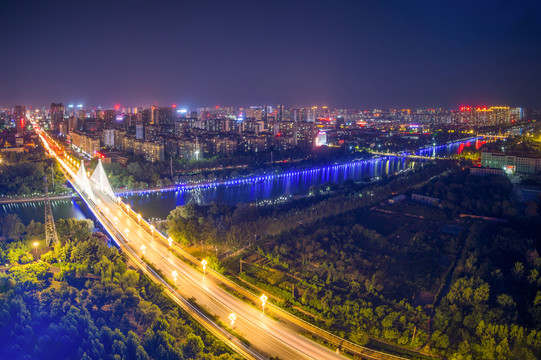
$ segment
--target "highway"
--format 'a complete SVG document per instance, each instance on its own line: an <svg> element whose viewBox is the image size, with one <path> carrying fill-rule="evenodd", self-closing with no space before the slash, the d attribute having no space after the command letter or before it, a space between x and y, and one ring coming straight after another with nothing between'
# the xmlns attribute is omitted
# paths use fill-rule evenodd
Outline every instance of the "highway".
<svg viewBox="0 0 541 360"><path fill-rule="evenodd" d="M206 277L202 272L202 264L177 245L158 232L119 198L111 198L99 189L99 185L90 181L90 188L94 198L90 199L77 181L78 163L65 154L65 150L46 134L38 129L40 138L52 156L58 160L66 176L101 224L130 260L155 281L164 285L167 294L190 315L210 332L226 343L234 350L248 359L263 359L271 356L283 359L346 359L335 348L345 349L370 360L390 359L395 360L404 358L366 348L350 342L304 321L271 304L267 304L265 313L260 305L255 307L224 290L224 286L235 291L257 304L261 294L253 294L210 269L206 269ZM334 351L307 338L301 333L310 333L335 345ZM233 327L234 333L229 332L231 314L235 314L236 318ZM197 308L201 307L220 321L216 321ZM238 334L249 342L248 345L233 334ZM159 273L145 263L143 259L151 264ZM187 300L196 300L197 307Z"/></svg>
<svg viewBox="0 0 541 360"><path fill-rule="evenodd" d="M175 287L163 282L169 295L178 303L182 303L186 307L187 299L195 299L198 305L205 308L209 313L215 315L223 324L230 325L229 315L233 313L237 316L233 327L234 331L250 342L251 346L247 346L233 336L218 336L217 332L223 334L224 327L205 316L199 316L196 320L200 322L208 329L213 328L212 333L247 358L260 359L272 356L284 359L345 359L345 357L299 334L295 329L264 314L262 309L258 309L246 303L224 290L214 278L204 275L174 255L166 239L155 231L150 231L150 225L140 218L131 209L127 209L125 204L115 202L100 191L95 184L91 184L95 198L95 202L88 199L75 181L77 168L63 153L57 144L50 143L49 149L62 166L66 175L94 214L128 257L139 267L151 275L155 280L161 278L140 259L150 261ZM49 142L44 133L39 133L42 141ZM176 271L176 282L173 276L173 271Z"/></svg>
<svg viewBox="0 0 541 360"><path fill-rule="evenodd" d="M198 271L175 256L169 248L167 241L156 233L152 235L144 220L139 224L135 213L130 208L129 213L96 190L95 194L100 203L99 208L103 215L109 214L112 219L116 229L123 234L124 241L129 242L121 245L131 248L139 257L143 257L161 271L172 282L177 286L176 292L185 299L190 298L195 298L198 305L203 306L210 313L217 316L225 324L229 324L229 315L233 312L237 317L233 329L247 339L253 346L266 355L275 356L285 359L309 358L318 359L342 359L343 357L328 349L311 341L287 328L258 310L225 291L210 277L205 276ZM173 270L177 272L176 279L172 276Z"/></svg>

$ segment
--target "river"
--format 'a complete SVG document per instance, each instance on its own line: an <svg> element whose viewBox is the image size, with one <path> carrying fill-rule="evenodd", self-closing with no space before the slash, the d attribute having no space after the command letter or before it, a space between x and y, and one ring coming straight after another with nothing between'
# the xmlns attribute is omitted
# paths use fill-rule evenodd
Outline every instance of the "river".
<svg viewBox="0 0 541 360"><path fill-rule="evenodd" d="M368 177L372 178L387 174L393 173L419 166L420 162L399 157L389 157L348 163L341 165L332 165L318 168L268 176L231 181L225 184L215 184L188 189L178 189L171 191L153 192L123 196L124 200L146 219L165 219L171 210L177 206L184 205L192 201L203 204L208 204L212 202L221 202L233 205L240 203L262 202L279 198L286 198L293 195L304 195L308 194L312 185L320 185L328 182L339 183L347 180L360 181ZM44 202L5 204L0 205L0 215L7 213L14 213L19 215L24 224L28 224L31 220L43 222L44 218ZM82 219L90 215L86 205L79 200L71 199L50 201L55 219L72 218ZM461 152L466 148L472 146L479 148L485 141L474 141L470 142L460 142L418 150L417 154L425 156L446 156Z"/></svg>

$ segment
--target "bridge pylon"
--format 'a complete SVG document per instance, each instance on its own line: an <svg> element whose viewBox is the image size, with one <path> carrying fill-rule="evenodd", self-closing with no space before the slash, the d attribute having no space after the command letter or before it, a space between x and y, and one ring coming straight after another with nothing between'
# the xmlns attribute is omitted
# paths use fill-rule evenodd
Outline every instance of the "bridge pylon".
<svg viewBox="0 0 541 360"><path fill-rule="evenodd" d="M111 200L116 201L116 197L109 182L102 163L100 158L98 164L91 177L90 180L97 185L98 189L108 196Z"/></svg>
<svg viewBox="0 0 541 360"><path fill-rule="evenodd" d="M95 202L95 199L86 170L84 165L84 161L82 159L81 161L81 166L80 166L75 180L77 184L81 191L85 193L88 197L90 199Z"/></svg>

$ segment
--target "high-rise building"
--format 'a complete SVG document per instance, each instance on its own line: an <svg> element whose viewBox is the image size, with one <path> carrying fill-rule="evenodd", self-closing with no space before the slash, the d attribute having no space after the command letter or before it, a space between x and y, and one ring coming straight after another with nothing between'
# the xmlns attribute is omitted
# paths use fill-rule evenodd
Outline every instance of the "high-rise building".
<svg viewBox="0 0 541 360"><path fill-rule="evenodd" d="M144 109L141 113L141 120L144 126L145 125L149 125L151 122L152 115L151 113L151 109Z"/></svg>
<svg viewBox="0 0 541 360"><path fill-rule="evenodd" d="M297 122L299 122L301 120L300 111L299 109L291 109L290 121Z"/></svg>
<svg viewBox="0 0 541 360"><path fill-rule="evenodd" d="M15 106L14 111L14 117L16 124L17 136L19 137L24 136L25 132L26 116L26 109L24 105L18 105L20 106Z"/></svg>
<svg viewBox="0 0 541 360"><path fill-rule="evenodd" d="M516 108L512 108L509 110L510 114L510 121L513 122L518 122L524 119L524 109L521 107L514 107Z"/></svg>
<svg viewBox="0 0 541 360"><path fill-rule="evenodd" d="M345 126L345 120L343 116L339 116L337 117L336 118L335 127L336 129L340 129L344 124Z"/></svg>
<svg viewBox="0 0 541 360"><path fill-rule="evenodd" d="M104 112L104 116L105 128L112 128L114 125L116 118L116 110L105 110Z"/></svg>
<svg viewBox="0 0 541 360"><path fill-rule="evenodd" d="M151 109L151 113L150 124L156 124L157 122L157 117L158 107L156 105L152 105Z"/></svg>
<svg viewBox="0 0 541 360"><path fill-rule="evenodd" d="M72 146L83 152L84 152L92 156L94 156L96 152L99 152L101 148L100 145L100 140L98 136L94 134L87 134L83 132L76 131L72 131L70 134L71 138L71 142Z"/></svg>
<svg viewBox="0 0 541 360"><path fill-rule="evenodd" d="M115 130L113 129L105 129L103 134L104 138L104 145L107 147L111 147L111 148L115 147Z"/></svg>
<svg viewBox="0 0 541 360"><path fill-rule="evenodd" d="M462 121L472 125L481 125L485 126L490 125L506 124L511 121L511 117L510 108L505 106L478 107L476 108L467 106L469 107L461 107L460 112Z"/></svg>
<svg viewBox="0 0 541 360"><path fill-rule="evenodd" d="M64 119L64 107L62 103L51 103L50 110L51 127L53 132L58 133L61 129L61 125Z"/></svg>
<svg viewBox="0 0 541 360"><path fill-rule="evenodd" d="M68 129L70 132L76 130L80 130L79 127L79 119L74 115L73 115L68 118Z"/></svg>
<svg viewBox="0 0 541 360"><path fill-rule="evenodd" d="M139 140L144 140L144 125L142 124L136 124L136 139Z"/></svg>
<svg viewBox="0 0 541 360"><path fill-rule="evenodd" d="M145 139L145 141L152 141L150 142L156 141L159 131L158 126L154 125L149 125L144 127Z"/></svg>
<svg viewBox="0 0 541 360"><path fill-rule="evenodd" d="M302 113L301 114L301 121L308 122L315 122L317 107L313 107L311 108L305 108L301 109Z"/></svg>
<svg viewBox="0 0 541 360"><path fill-rule="evenodd" d="M276 121L283 121L284 115L284 106L282 105L278 105L276 111Z"/></svg>
<svg viewBox="0 0 541 360"><path fill-rule="evenodd" d="M158 107L156 111L156 116L154 120L154 123L160 126L168 126L173 125L173 109L170 107Z"/></svg>
<svg viewBox="0 0 541 360"><path fill-rule="evenodd" d="M64 115L68 117L75 115L76 109L75 111L75 106L74 104L70 104L63 110L65 110L65 114Z"/></svg>

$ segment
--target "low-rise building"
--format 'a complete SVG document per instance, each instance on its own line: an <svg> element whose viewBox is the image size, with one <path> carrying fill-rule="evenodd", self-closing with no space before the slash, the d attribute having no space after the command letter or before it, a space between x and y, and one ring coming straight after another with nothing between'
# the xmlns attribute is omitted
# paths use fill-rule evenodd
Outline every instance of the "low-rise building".
<svg viewBox="0 0 541 360"><path fill-rule="evenodd" d="M411 196L411 200L422 204L434 206L438 206L440 202L440 199L423 195L417 194L412 194Z"/></svg>
<svg viewBox="0 0 541 360"><path fill-rule="evenodd" d="M470 169L470 175L475 176L500 175L504 175L505 174L503 169L496 169L480 167L473 167L471 168Z"/></svg>
<svg viewBox="0 0 541 360"><path fill-rule="evenodd" d="M541 172L541 157L523 157L505 154L506 153L494 153L482 152L481 157L481 163L483 167L495 169L505 169L513 171L514 173L525 174L537 174Z"/></svg>
<svg viewBox="0 0 541 360"><path fill-rule="evenodd" d="M400 194L402 195L398 195L388 200L390 201L387 201L391 204L393 204L404 201L406 197L405 196L404 194Z"/></svg>

